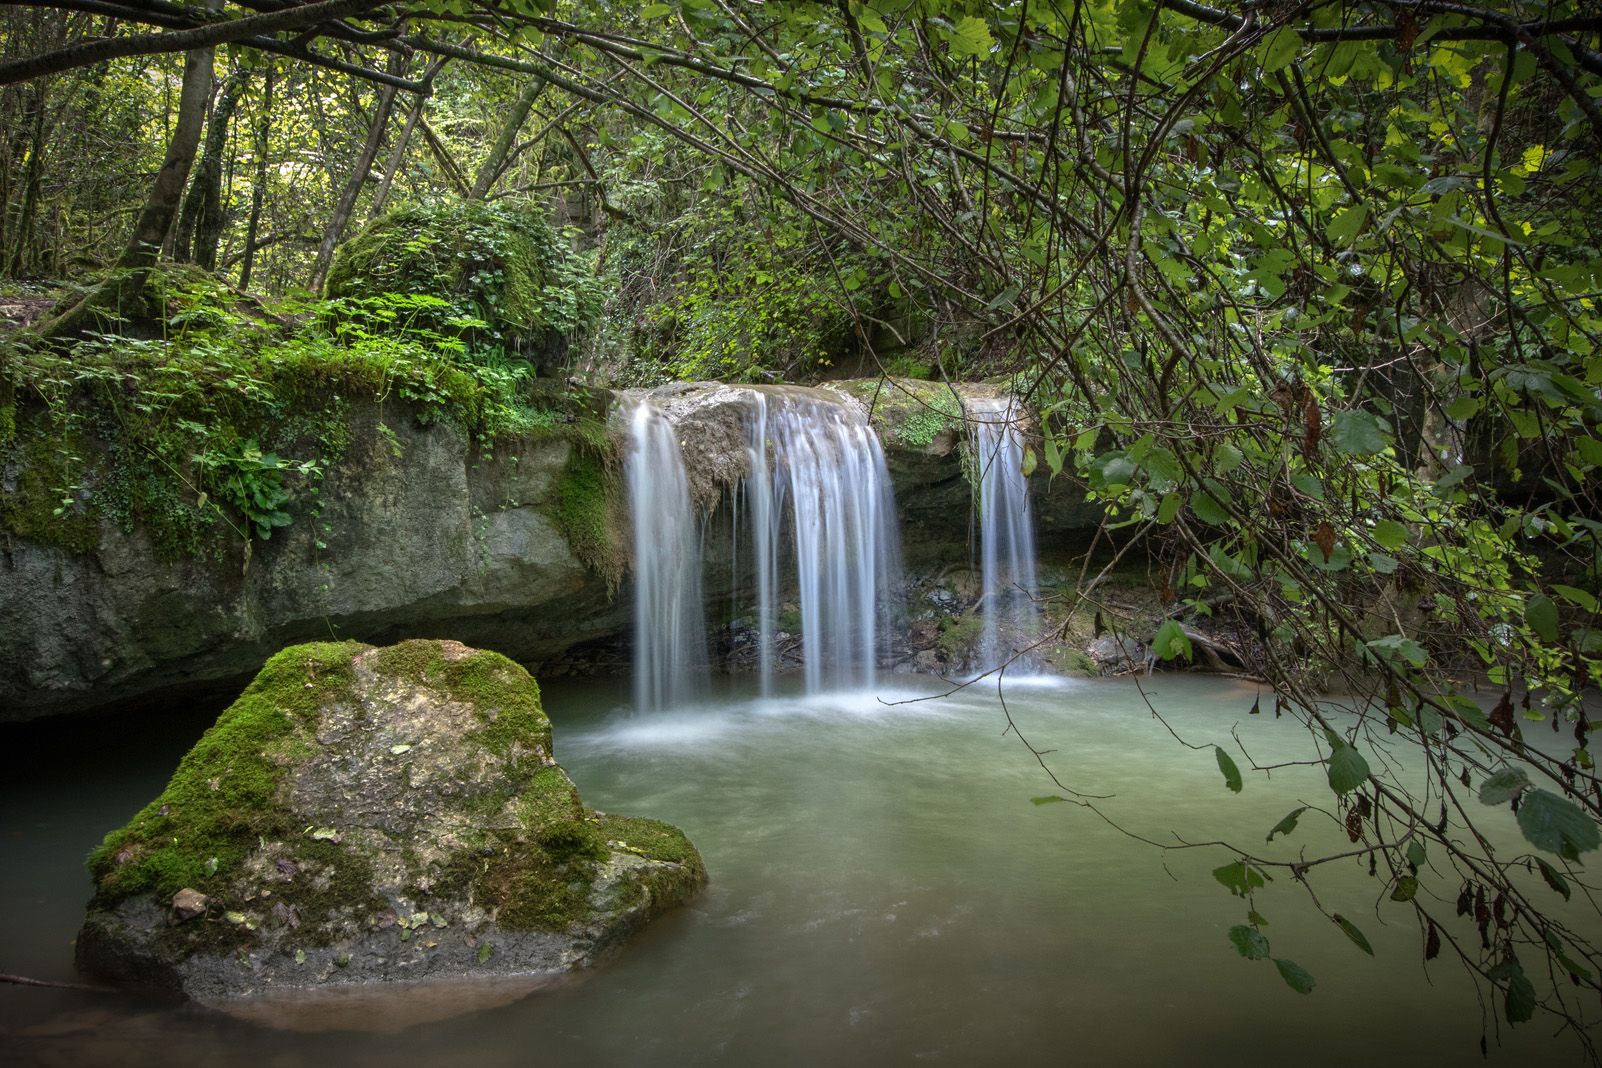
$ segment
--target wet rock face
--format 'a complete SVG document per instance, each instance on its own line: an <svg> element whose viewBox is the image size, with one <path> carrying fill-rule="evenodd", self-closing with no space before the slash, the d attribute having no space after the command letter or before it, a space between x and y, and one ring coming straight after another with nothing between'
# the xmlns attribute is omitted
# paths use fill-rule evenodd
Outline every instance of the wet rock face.
<svg viewBox="0 0 1602 1068"><path fill-rule="evenodd" d="M587 810L552 754L550 729L533 679L509 659L447 641L413 641L382 649L351 643L296 646L279 653L185 758L165 791L90 856L97 891L78 941L79 967L104 978L181 993L209 1003L294 988L507 975L550 975L587 965L658 913L691 897L706 880L698 854L678 830L656 821L612 816Z"/></svg>
<svg viewBox="0 0 1602 1068"><path fill-rule="evenodd" d="M582 457L566 440L534 440L501 446L492 460L448 424L421 425L408 411L352 402L349 446L322 483L318 516L297 512L295 521L263 543L223 540L216 555L164 559L142 527L129 532L106 524L92 554L0 535L0 722L71 713L225 685L233 692L277 649L338 630L381 644L425 633L488 646L526 663L559 656L570 645L619 631L627 617L602 574L584 564L556 520Z"/></svg>

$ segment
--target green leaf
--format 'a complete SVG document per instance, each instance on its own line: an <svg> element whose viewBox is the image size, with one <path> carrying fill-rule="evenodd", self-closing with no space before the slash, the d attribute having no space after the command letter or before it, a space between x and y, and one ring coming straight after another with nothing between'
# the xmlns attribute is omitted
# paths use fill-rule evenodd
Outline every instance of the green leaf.
<svg viewBox="0 0 1602 1068"><path fill-rule="evenodd" d="M1284 982L1299 994L1309 994L1315 986L1315 980L1307 971L1289 959L1276 958L1274 962Z"/></svg>
<svg viewBox="0 0 1602 1068"><path fill-rule="evenodd" d="M1206 490L1201 490L1192 495L1190 502L1191 509L1198 519L1210 525L1223 525L1229 522L1230 515L1217 498Z"/></svg>
<svg viewBox="0 0 1602 1068"><path fill-rule="evenodd" d="M1367 205L1359 204L1346 208L1333 218L1327 229L1327 234L1333 242L1342 245L1350 245L1352 240L1360 230L1367 218L1368 212Z"/></svg>
<svg viewBox="0 0 1602 1068"><path fill-rule="evenodd" d="M1426 859L1426 850L1424 844L1416 838L1409 841L1405 853L1408 863L1415 869L1421 868L1424 864Z"/></svg>
<svg viewBox="0 0 1602 1068"><path fill-rule="evenodd" d="M1565 878L1550 865L1540 858L1536 858L1536 862L1544 879L1553 890L1559 893L1567 900L1571 898L1571 890Z"/></svg>
<svg viewBox="0 0 1602 1068"><path fill-rule="evenodd" d="M1400 563L1395 557L1380 553L1369 553L1367 558L1372 569L1379 574L1392 574L1399 568Z"/></svg>
<svg viewBox="0 0 1602 1068"><path fill-rule="evenodd" d="M1238 794L1243 790L1243 782L1241 774L1237 766L1230 756L1220 747L1215 746L1215 756L1219 767L1224 776L1226 785L1231 791Z"/></svg>
<svg viewBox="0 0 1602 1068"><path fill-rule="evenodd" d="M1357 927L1337 912L1333 917L1334 921L1346 935L1357 947L1370 956L1374 955L1372 947L1366 938Z"/></svg>
<svg viewBox="0 0 1602 1068"><path fill-rule="evenodd" d="M1393 551L1403 546L1408 540L1407 528L1402 524L1393 520L1382 520L1375 523L1372 530L1373 539L1384 548Z"/></svg>
<svg viewBox="0 0 1602 1068"><path fill-rule="evenodd" d="M1264 886L1268 876L1242 860L1213 870L1213 877L1236 896L1245 897L1253 890Z"/></svg>
<svg viewBox="0 0 1602 1068"><path fill-rule="evenodd" d="M1269 954L1269 943L1265 936L1253 927L1242 925L1237 925L1230 928L1228 935L1230 941L1241 955L1250 960L1258 960L1267 958Z"/></svg>
<svg viewBox="0 0 1602 1068"><path fill-rule="evenodd" d="M494 947L492 943L487 942L483 942L478 946L477 953L477 958L480 963L485 963L490 959L494 952Z"/></svg>
<svg viewBox="0 0 1602 1068"><path fill-rule="evenodd" d="M1529 1021L1533 1016L1537 1003L1537 999L1533 986L1516 961L1510 961L1491 972L1492 976L1504 969L1508 985L1505 995L1504 1015L1509 1025Z"/></svg>
<svg viewBox="0 0 1602 1068"><path fill-rule="evenodd" d="M1386 447L1387 441L1384 426L1376 416L1360 409L1337 412L1329 437L1336 449L1346 454L1356 456L1367 455L1379 452Z"/></svg>
<svg viewBox="0 0 1602 1068"><path fill-rule="evenodd" d="M1558 616L1556 606L1550 598L1542 594L1533 594L1526 602L1524 612L1525 620L1543 641L1555 643L1558 639Z"/></svg>
<svg viewBox="0 0 1602 1068"><path fill-rule="evenodd" d="M1056 803L1063 803L1068 801L1068 799L1059 795L1045 795L1031 798L1032 805L1041 806Z"/></svg>
<svg viewBox="0 0 1602 1068"><path fill-rule="evenodd" d="M1492 774L1482 782L1479 792L1479 798L1484 805L1497 805L1507 803L1529 786L1529 780L1524 770L1517 768L1506 768Z"/></svg>
<svg viewBox="0 0 1602 1068"><path fill-rule="evenodd" d="M959 20L947 37L953 55L965 55L979 57L987 55L995 44L986 23L982 18L968 16Z"/></svg>
<svg viewBox="0 0 1602 1068"><path fill-rule="evenodd" d="M1180 624L1175 620L1170 619L1165 621L1158 629L1151 642L1151 650L1153 655L1165 661L1181 655L1188 661L1191 657L1193 652L1190 640L1184 633Z"/></svg>
<svg viewBox="0 0 1602 1068"><path fill-rule="evenodd" d="M1595 823L1571 802L1545 790L1532 787L1521 795L1517 819L1526 840L1537 847L1570 860L1578 861L1580 854L1602 847L1602 838Z"/></svg>
<svg viewBox="0 0 1602 1068"><path fill-rule="evenodd" d="M1270 831L1265 840L1271 842L1276 835L1289 835L1296 828L1300 815L1308 810L1306 805L1295 809L1279 821Z"/></svg>
<svg viewBox="0 0 1602 1068"><path fill-rule="evenodd" d="M1418 879L1412 875L1406 875L1399 878L1396 886L1390 895L1390 900L1398 902L1405 902L1413 899L1416 895L1419 886Z"/></svg>
<svg viewBox="0 0 1602 1068"><path fill-rule="evenodd" d="M1267 35L1259 45L1258 54L1263 73L1272 73L1286 67L1295 57L1301 48L1301 41L1297 31L1289 26L1285 26Z"/></svg>
<svg viewBox="0 0 1602 1068"><path fill-rule="evenodd" d="M1585 590L1565 585L1554 585L1552 589L1566 600L1589 612L1597 612L1599 608L1598 598L1593 594Z"/></svg>
<svg viewBox="0 0 1602 1068"><path fill-rule="evenodd" d="M1363 756L1352 746L1343 742L1334 748L1328 761L1328 779L1330 787L1339 795L1344 795L1354 790L1367 780L1370 774L1370 768Z"/></svg>

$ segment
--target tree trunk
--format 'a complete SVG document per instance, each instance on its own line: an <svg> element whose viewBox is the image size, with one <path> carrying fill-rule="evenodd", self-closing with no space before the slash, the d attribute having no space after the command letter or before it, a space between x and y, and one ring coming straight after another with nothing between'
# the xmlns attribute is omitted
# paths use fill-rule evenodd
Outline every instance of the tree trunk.
<svg viewBox="0 0 1602 1068"><path fill-rule="evenodd" d="M388 198L395 176L403 164L407 147L422 115L427 96L419 94L412 105L401 133L391 153L368 218L376 218L381 213ZM420 81L429 86L447 60L443 57L435 59Z"/></svg>
<svg viewBox="0 0 1602 1068"><path fill-rule="evenodd" d="M190 260L209 270L215 268L217 243L220 239L222 162L230 123L248 79L248 69L242 68L234 71L223 84L207 128L204 144L182 207L175 244L175 258L181 262Z"/></svg>
<svg viewBox="0 0 1602 1068"><path fill-rule="evenodd" d="M178 211L189 173L197 151L213 80L214 48L205 48L187 52L177 119L163 164L136 224L129 244L116 264L117 268L130 269L148 267L154 264Z"/></svg>
<svg viewBox="0 0 1602 1068"><path fill-rule="evenodd" d="M238 285L240 290L248 290L254 266L261 218L264 205L268 169L267 165L271 122L275 66L269 63L265 76L260 118L255 133L255 170L252 182L252 198L243 253L243 261Z"/></svg>
<svg viewBox="0 0 1602 1068"><path fill-rule="evenodd" d="M387 85L380 89L377 106L364 143L334 209L333 214L318 249L309 288L318 292L322 287L332 260L333 252L344 231L362 188L370 173L392 110L396 89ZM402 64L398 57L391 60L390 73L399 75L402 71Z"/></svg>
<svg viewBox="0 0 1602 1068"><path fill-rule="evenodd" d="M512 106L497 140L481 165L469 195L468 199L477 200L485 198L499 176L533 105L548 83L543 80L531 80L520 94Z"/></svg>
<svg viewBox="0 0 1602 1068"><path fill-rule="evenodd" d="M6 273L12 277L23 277L29 264L34 216L36 211L42 172L42 158L46 147L45 126L46 100L42 88L36 95L32 115L30 143L26 153L26 165L22 182L22 199L13 233L12 253L6 265Z"/></svg>
<svg viewBox="0 0 1602 1068"><path fill-rule="evenodd" d="M117 261L110 276L76 300L59 306L33 328L44 339L57 340L76 338L106 320L149 318L160 310L146 307L145 287L150 268L154 266L177 215L204 124L206 106L212 91L214 48L204 48L186 53L177 119L163 163L135 225L129 243Z"/></svg>

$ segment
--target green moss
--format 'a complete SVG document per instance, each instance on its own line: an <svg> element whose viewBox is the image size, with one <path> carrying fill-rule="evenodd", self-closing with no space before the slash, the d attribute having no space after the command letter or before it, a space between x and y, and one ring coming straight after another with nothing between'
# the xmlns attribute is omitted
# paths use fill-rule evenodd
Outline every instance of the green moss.
<svg viewBox="0 0 1602 1068"><path fill-rule="evenodd" d="M936 642L936 648L945 660L949 661L957 659L972 650L982 637L984 624L982 617L975 615L947 616L940 621L940 632Z"/></svg>
<svg viewBox="0 0 1602 1068"><path fill-rule="evenodd" d="M123 828L113 832L89 855L88 866L97 883L97 900L108 903L146 890L164 898L187 886L205 891L214 877L225 875L265 838L293 835L301 829L290 825L276 793L298 733L314 720L319 706L348 692L354 680L351 658L365 646L353 642L312 644L290 647L271 658L244 693L186 755L164 791Z"/></svg>
<svg viewBox="0 0 1602 1068"><path fill-rule="evenodd" d="M472 707L484 726L470 736L498 756L507 756L516 746L529 753L536 749L547 755L551 750L551 726L542 709L538 684L520 665L497 653L481 650L456 660L447 658L439 641L410 640L377 651L374 667L380 673L418 681Z"/></svg>
<svg viewBox="0 0 1602 1068"><path fill-rule="evenodd" d="M7 450L6 464L16 470L15 489L0 495L0 529L30 540L82 552L91 552L99 545L99 523L83 501L83 484L90 469L88 461L80 454L89 451L76 432L54 436L35 424Z"/></svg>
<svg viewBox="0 0 1602 1068"><path fill-rule="evenodd" d="M604 815L598 817L600 830L611 841L621 843L633 851L653 860L685 865L698 870L703 866L700 856L683 832L669 824L649 818Z"/></svg>
<svg viewBox="0 0 1602 1068"><path fill-rule="evenodd" d="M556 823L585 819L587 815L574 785L561 768L552 766L543 768L535 773L518 799L516 811L521 825L531 833Z"/></svg>
<svg viewBox="0 0 1602 1068"><path fill-rule="evenodd" d="M944 432L962 432L964 421L961 402L946 383L938 381L922 381L900 377L852 382L847 388L871 406L871 421L881 435L902 446L913 448L927 448Z"/></svg>
<svg viewBox="0 0 1602 1068"><path fill-rule="evenodd" d="M616 473L603 457L590 449L576 449L557 482L553 499L546 509L546 513L580 561L605 578L609 588L615 589L621 579L625 565Z"/></svg>

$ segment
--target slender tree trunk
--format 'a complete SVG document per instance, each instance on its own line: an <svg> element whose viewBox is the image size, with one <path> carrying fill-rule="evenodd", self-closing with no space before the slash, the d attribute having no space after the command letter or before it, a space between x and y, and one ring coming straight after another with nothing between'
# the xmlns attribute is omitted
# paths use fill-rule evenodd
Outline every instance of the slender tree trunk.
<svg viewBox="0 0 1602 1068"><path fill-rule="evenodd" d="M255 131L255 168L252 184L252 199L245 240L239 284L240 290L247 290L251 279L256 252L261 218L264 205L268 169L267 165L271 122L275 66L269 63L265 76L260 118Z"/></svg>
<svg viewBox="0 0 1602 1068"><path fill-rule="evenodd" d="M414 101L400 135L387 162L381 182L368 218L375 218L380 215L386 203L395 177L403 163L410 140L421 118L427 97L419 93ZM446 62L446 57L440 57L433 62L421 79L424 84L430 84Z"/></svg>
<svg viewBox="0 0 1602 1068"><path fill-rule="evenodd" d="M206 48L187 53L177 118L164 162L139 217L129 244L115 266L128 269L147 267L154 264L177 215L188 176L197 151L213 79L214 49Z"/></svg>
<svg viewBox="0 0 1602 1068"><path fill-rule="evenodd" d="M148 315L153 310L146 307L145 282L173 226L204 127L205 110L212 91L214 48L203 48L186 53L178 110L164 161L135 224L130 241L115 264L112 275L78 299L52 310L49 316L34 327L35 332L49 340L78 337L104 320Z"/></svg>
<svg viewBox="0 0 1602 1068"><path fill-rule="evenodd" d="M390 117L396 92L395 87L386 85L380 89L377 105L366 138L339 198L317 253L309 286L314 292L321 289L332 261L333 253L346 227L362 188L370 173ZM404 70L398 57L391 60L390 72L398 75Z"/></svg>
<svg viewBox="0 0 1602 1068"><path fill-rule="evenodd" d="M6 273L12 277L21 277L25 272L30 260L33 220L36 212L42 172L42 159L46 147L45 126L46 100L42 89L36 96L36 105L31 116L30 144L26 153L26 165L22 181L22 198L13 234L12 252L6 265Z"/></svg>
<svg viewBox="0 0 1602 1068"><path fill-rule="evenodd" d="M206 131L205 141L182 206L174 249L174 258L182 262L190 260L209 270L215 267L217 242L220 238L220 189L228 130L239 99L248 80L248 69L240 68L231 73L223 84Z"/></svg>
<svg viewBox="0 0 1602 1068"><path fill-rule="evenodd" d="M477 200L483 199L499 177L509 155L533 105L548 83L541 79L529 81L512 106L505 122L495 143L481 165L467 199Z"/></svg>

